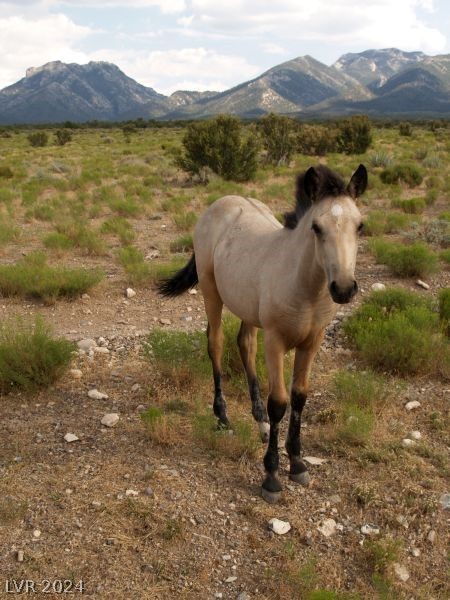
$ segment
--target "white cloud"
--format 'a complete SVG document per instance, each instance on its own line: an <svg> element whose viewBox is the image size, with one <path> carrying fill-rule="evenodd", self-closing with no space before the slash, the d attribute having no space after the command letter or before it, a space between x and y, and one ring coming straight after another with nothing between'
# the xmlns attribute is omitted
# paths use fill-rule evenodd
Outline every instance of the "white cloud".
<svg viewBox="0 0 450 600"><path fill-rule="evenodd" d="M168 94L178 89L213 90L222 90L253 77L260 73L260 67L251 64L244 58L238 55L229 55L200 47L173 50L145 52L131 50L126 52L103 50L91 53L91 60L107 60L115 63L127 74L143 84L154 88L160 92Z"/></svg>
<svg viewBox="0 0 450 600"><path fill-rule="evenodd" d="M24 76L27 68L31 66L38 66L54 60L61 60L67 62L86 62L88 56L83 52L77 49L77 44L91 32L89 28L75 24L67 16L60 14L54 14L32 19L28 19L22 16L0 17L0 55L2 59L0 65L0 89L15 82L19 77Z"/></svg>
<svg viewBox="0 0 450 600"><path fill-rule="evenodd" d="M52 4L61 5L69 5L87 7L96 7L105 8L112 7L135 8L146 8L157 7L164 13L168 14L181 12L186 9L186 5L185 0L49 0Z"/></svg>
<svg viewBox="0 0 450 600"><path fill-rule="evenodd" d="M219 3L215 0L191 0L191 11L194 17L191 26L199 25L223 33L240 31L243 36L273 35L281 39L288 37L297 40L315 40L327 44L339 42L351 47L360 46L364 48L393 46L405 49L413 49L435 52L443 50L446 44L445 35L437 29L426 24L419 14L419 10L433 12L433 0L367 0L359 5L350 0L279 0L275 3L271 0L229 0L225 3Z"/></svg>
<svg viewBox="0 0 450 600"><path fill-rule="evenodd" d="M261 46L262 50L267 54L272 54L277 55L286 53L285 49L279 45L274 43L263 43Z"/></svg>

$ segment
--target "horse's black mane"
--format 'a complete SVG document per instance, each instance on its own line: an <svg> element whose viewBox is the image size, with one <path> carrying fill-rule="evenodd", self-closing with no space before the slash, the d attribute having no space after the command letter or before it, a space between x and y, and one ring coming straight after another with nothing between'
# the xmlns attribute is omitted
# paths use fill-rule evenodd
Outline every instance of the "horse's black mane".
<svg viewBox="0 0 450 600"><path fill-rule="evenodd" d="M297 179L296 192L296 203L295 210L284 214L284 227L291 229L295 229L299 221L310 207L313 202L317 202L327 197L337 197L346 193L346 185L340 176L324 165L319 165L314 168L315 178L314 195L305 185L305 176L308 171L300 174Z"/></svg>

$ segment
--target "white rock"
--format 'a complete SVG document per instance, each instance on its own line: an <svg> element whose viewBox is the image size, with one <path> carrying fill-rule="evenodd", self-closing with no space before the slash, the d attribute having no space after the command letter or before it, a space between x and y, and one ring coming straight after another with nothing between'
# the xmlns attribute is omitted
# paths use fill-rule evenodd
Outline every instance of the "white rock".
<svg viewBox="0 0 450 600"><path fill-rule="evenodd" d="M35 529L33 532L33 537L37 539L39 539L41 536L41 531L39 529Z"/></svg>
<svg viewBox="0 0 450 600"><path fill-rule="evenodd" d="M139 492L135 490L131 489L127 489L125 493L126 496L131 497L137 497L139 494Z"/></svg>
<svg viewBox="0 0 450 600"><path fill-rule="evenodd" d="M269 529L278 535L283 535L290 531L291 530L291 526L289 522L280 520L276 518L271 518L268 524Z"/></svg>
<svg viewBox="0 0 450 600"><path fill-rule="evenodd" d="M335 520L330 518L326 518L328 519L323 520L320 526L317 528L320 533L326 537L329 537L333 535L336 531L336 527L337 525Z"/></svg>
<svg viewBox="0 0 450 600"><path fill-rule="evenodd" d="M222 559L225 561L227 561L231 560L232 556L231 558L231 555L227 554L226 555L222 555Z"/></svg>
<svg viewBox="0 0 450 600"><path fill-rule="evenodd" d="M64 440L69 443L74 442L79 440L79 439L75 434L71 433L67 433L64 437Z"/></svg>
<svg viewBox="0 0 450 600"><path fill-rule="evenodd" d="M131 388L132 393L133 392L136 392L140 390L141 389L141 385L139 383L135 383Z"/></svg>
<svg viewBox="0 0 450 600"><path fill-rule="evenodd" d="M321 465L326 462L327 462L327 459L311 456L304 456L303 459L306 462L312 465Z"/></svg>
<svg viewBox="0 0 450 600"><path fill-rule="evenodd" d="M416 285L423 288L423 289L428 290L430 289L430 286L422 280L418 279L416 282Z"/></svg>
<svg viewBox="0 0 450 600"><path fill-rule="evenodd" d="M414 445L415 443L415 441L411 439L407 438L403 438L401 442L403 447L410 447Z"/></svg>
<svg viewBox="0 0 450 600"><path fill-rule="evenodd" d="M95 353L102 354L109 354L110 352L110 350L106 347L100 346L96 346L98 347L94 347L93 350Z"/></svg>
<svg viewBox="0 0 450 600"><path fill-rule="evenodd" d="M241 592L237 597L237 599L235 600L250 600L250 595L246 592Z"/></svg>
<svg viewBox="0 0 450 600"><path fill-rule="evenodd" d="M394 563L394 571L396 575L401 581L406 582L410 577L410 575L407 569L402 565L398 563Z"/></svg>
<svg viewBox="0 0 450 600"><path fill-rule="evenodd" d="M236 581L237 580L237 576L232 576L228 577L225 581L225 583L232 583Z"/></svg>
<svg viewBox="0 0 450 600"><path fill-rule="evenodd" d="M420 402L416 400L412 400L414 401L410 401L405 404L405 409L409 411L411 411L421 406Z"/></svg>
<svg viewBox="0 0 450 600"><path fill-rule="evenodd" d="M160 256L160 252L156 249L154 249L147 254L146 257L147 260L152 260L159 257Z"/></svg>
<svg viewBox="0 0 450 600"><path fill-rule="evenodd" d="M441 495L439 501L441 505L444 510L450 510L450 493L445 493Z"/></svg>
<svg viewBox="0 0 450 600"><path fill-rule="evenodd" d="M101 420L101 424L107 427L114 427L118 422L120 418L118 414L116 413L107 413Z"/></svg>
<svg viewBox="0 0 450 600"><path fill-rule="evenodd" d="M18 550L17 553L17 561L19 562L23 562L24 560L24 552L22 550Z"/></svg>
<svg viewBox="0 0 450 600"><path fill-rule="evenodd" d="M411 550L411 554L415 557L419 557L421 554L421 553L420 549L416 548L412 548Z"/></svg>
<svg viewBox="0 0 450 600"><path fill-rule="evenodd" d="M427 540L432 544L434 544L436 539L436 531L434 530L430 530L427 536Z"/></svg>
<svg viewBox="0 0 450 600"><path fill-rule="evenodd" d="M71 369L70 372L71 377L78 380L82 378L83 374L81 370L79 369Z"/></svg>
<svg viewBox="0 0 450 600"><path fill-rule="evenodd" d="M108 399L108 395L105 393L101 392L96 389L91 389L93 390L89 390L88 393L89 398L96 400L99 400Z"/></svg>
<svg viewBox="0 0 450 600"><path fill-rule="evenodd" d="M417 430L414 430L410 432L409 437L413 440L419 440L423 437L422 436L421 432Z"/></svg>
<svg viewBox="0 0 450 600"><path fill-rule="evenodd" d="M377 526L370 524L364 524L360 529L362 534L367 535L377 535L381 532Z"/></svg>
<svg viewBox="0 0 450 600"><path fill-rule="evenodd" d="M85 300L89 300L90 298L89 294L85 293L83 293L81 297L81 299Z"/></svg>
<svg viewBox="0 0 450 600"><path fill-rule="evenodd" d="M87 338L81 340L77 342L77 345L79 349L85 352L90 352L88 351L95 347L98 345L94 339Z"/></svg>
<svg viewBox="0 0 450 600"><path fill-rule="evenodd" d="M191 295L197 295L198 293L198 291L194 288L192 289L190 289L188 293Z"/></svg>
<svg viewBox="0 0 450 600"><path fill-rule="evenodd" d="M371 289L374 291L382 291L386 289L386 288L385 284L377 282L371 285Z"/></svg>
<svg viewBox="0 0 450 600"><path fill-rule="evenodd" d="M131 288L127 288L126 291L126 297L130 299L136 296L136 291Z"/></svg>

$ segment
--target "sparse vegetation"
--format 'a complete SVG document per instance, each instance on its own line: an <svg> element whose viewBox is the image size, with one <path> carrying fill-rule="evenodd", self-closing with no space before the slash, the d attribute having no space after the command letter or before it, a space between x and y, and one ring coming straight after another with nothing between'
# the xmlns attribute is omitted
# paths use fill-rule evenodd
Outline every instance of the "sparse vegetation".
<svg viewBox="0 0 450 600"><path fill-rule="evenodd" d="M403 200L397 199L392 201L392 207L399 208L406 213L413 214L419 214L423 212L426 207L426 201L422 198L412 198Z"/></svg>
<svg viewBox="0 0 450 600"><path fill-rule="evenodd" d="M400 182L404 183L410 187L414 187L420 185L423 179L422 173L420 171L415 165L399 164L391 167L388 167L380 173L380 178L383 183L388 184L396 184Z"/></svg>
<svg viewBox="0 0 450 600"><path fill-rule="evenodd" d="M408 245L392 242L382 239L375 239L370 242L370 247L374 254L377 262L387 265L395 275L402 277L411 277L416 276L423 277L431 274L436 271L438 257L427 245L420 242Z"/></svg>
<svg viewBox="0 0 450 600"><path fill-rule="evenodd" d="M296 123L291 118L271 113L263 117L259 122L259 129L262 139L263 146L266 152L266 161L272 164L279 165L288 163L292 155L295 148L295 140L294 135Z"/></svg>
<svg viewBox="0 0 450 600"><path fill-rule="evenodd" d="M60 129L55 132L55 140L57 145L62 146L66 144L71 141L72 141L73 136L72 132L66 129Z"/></svg>
<svg viewBox="0 0 450 600"><path fill-rule="evenodd" d="M70 362L75 345L67 340L55 338L49 329L39 317L32 324L18 320L5 322L0 325L0 392L4 394L16 389L34 390L40 387L45 387L54 382L64 371Z"/></svg>
<svg viewBox="0 0 450 600"><path fill-rule="evenodd" d="M48 135L46 132L42 131L37 131L33 133L32 133L27 136L27 138L29 142L32 147L43 147L47 145L48 143Z"/></svg>
<svg viewBox="0 0 450 600"><path fill-rule="evenodd" d="M358 115L338 122L338 131L336 143L337 147L337 151L347 154L361 154L365 153L372 143L371 126L370 121L367 116L362 115Z"/></svg>

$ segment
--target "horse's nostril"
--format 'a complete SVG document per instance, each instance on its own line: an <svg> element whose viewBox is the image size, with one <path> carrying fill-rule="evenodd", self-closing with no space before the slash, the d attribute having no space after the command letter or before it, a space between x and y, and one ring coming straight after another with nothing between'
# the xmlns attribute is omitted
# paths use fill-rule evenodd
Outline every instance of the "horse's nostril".
<svg viewBox="0 0 450 600"><path fill-rule="evenodd" d="M356 294L358 290L358 285L356 280L354 280L353 285L353 294Z"/></svg>
<svg viewBox="0 0 450 600"><path fill-rule="evenodd" d="M333 280L330 285L330 292L335 293L337 292L337 286L336 281Z"/></svg>

